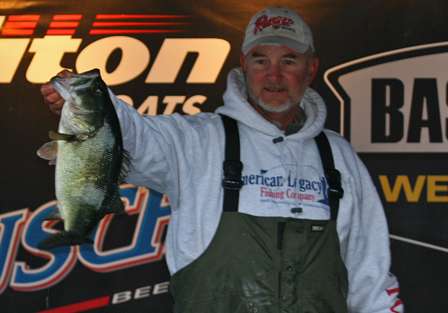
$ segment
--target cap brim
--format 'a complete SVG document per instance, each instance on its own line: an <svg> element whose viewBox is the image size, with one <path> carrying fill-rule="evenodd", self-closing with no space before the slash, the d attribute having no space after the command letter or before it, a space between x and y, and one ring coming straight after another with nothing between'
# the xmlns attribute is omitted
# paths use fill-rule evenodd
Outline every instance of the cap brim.
<svg viewBox="0 0 448 313"><path fill-rule="evenodd" d="M307 44L305 44L289 38L277 36L266 36L268 37L263 37L253 41L242 47L242 51L245 56L253 48L260 45L272 45L285 46L290 48L300 53L304 53L311 49L313 52L313 47Z"/></svg>

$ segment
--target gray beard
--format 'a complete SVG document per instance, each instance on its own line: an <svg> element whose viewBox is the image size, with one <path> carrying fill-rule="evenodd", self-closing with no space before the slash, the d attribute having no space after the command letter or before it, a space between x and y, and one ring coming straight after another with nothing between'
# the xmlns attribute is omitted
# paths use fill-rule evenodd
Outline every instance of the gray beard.
<svg viewBox="0 0 448 313"><path fill-rule="evenodd" d="M274 113L279 113L287 111L292 108L295 104L290 101L289 99L285 102L279 105L273 106L266 103L260 99L255 97L248 89L248 95L250 99L253 103L257 105L265 111L267 112Z"/></svg>
<svg viewBox="0 0 448 313"><path fill-rule="evenodd" d="M264 111L274 113L279 113L287 111L291 108L292 108L293 104L290 100L288 100L284 103L280 105L274 106L267 104L261 100L259 99L255 100L254 98L255 103L263 109Z"/></svg>

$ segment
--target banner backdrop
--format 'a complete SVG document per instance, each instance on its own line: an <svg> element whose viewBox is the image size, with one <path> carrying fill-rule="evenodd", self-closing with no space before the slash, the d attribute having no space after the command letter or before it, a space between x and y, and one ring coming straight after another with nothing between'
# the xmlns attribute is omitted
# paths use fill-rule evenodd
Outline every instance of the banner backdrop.
<svg viewBox="0 0 448 313"><path fill-rule="evenodd" d="M301 13L314 31L316 47L321 60L319 75L313 86L325 98L328 109L328 127L339 132L349 139L368 167L383 201L391 233L392 272L397 275L401 286L401 297L409 313L435 312L445 313L448 302L446 298L448 275L448 176L447 172L448 112L448 38L447 1L356 1L346 0L260 1L212 0L200 3L191 0L139 1L113 1L1 0L0 6L0 134L2 143L0 186L0 312L171 312L171 299L168 292L169 277L164 260L164 239L170 215L169 200L160 194L142 187L127 185L121 186L121 196L126 205L127 215L105 217L92 236L95 244L59 248L51 253L37 249L37 243L62 225L44 220L56 207L54 192L54 168L36 156L36 150L48 140L48 130L56 130L58 119L43 103L39 90L40 85L64 68L80 72L99 67L103 77L112 90L143 114L193 114L212 111L221 104L228 70L238 65L243 32L250 17L264 6L274 4L287 5Z"/></svg>

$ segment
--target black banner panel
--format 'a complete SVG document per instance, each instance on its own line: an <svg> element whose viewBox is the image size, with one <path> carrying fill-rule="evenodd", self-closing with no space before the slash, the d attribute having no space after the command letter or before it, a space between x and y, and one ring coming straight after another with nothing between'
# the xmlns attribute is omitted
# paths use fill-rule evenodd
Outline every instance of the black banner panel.
<svg viewBox="0 0 448 313"><path fill-rule="evenodd" d="M1 150L0 201L0 312L146 312L169 313L172 308L164 243L170 216L170 203L166 196L143 187L124 184L120 190L127 214L105 216L91 235L94 243L45 251L37 247L41 240L62 227L61 222L45 220L56 209L54 169L36 155L36 150L48 140L48 131L57 129L58 119L43 102L39 87L64 68L80 73L98 67L107 85L121 98L144 115L211 112L221 105L228 71L239 65L240 49L246 24L254 13L268 5L284 5L298 11L313 29L316 49L320 59L320 70L313 86L325 99L328 110L327 127L340 133L350 141L367 166L383 202L390 230L393 272L400 282L400 296L408 313L443 313L447 311L448 269L448 70L448 2L440 0L428 1L326 1L320 0L256 2L210 0L202 2L173 0L157 1L113 1L1 0L0 5L0 123Z"/></svg>

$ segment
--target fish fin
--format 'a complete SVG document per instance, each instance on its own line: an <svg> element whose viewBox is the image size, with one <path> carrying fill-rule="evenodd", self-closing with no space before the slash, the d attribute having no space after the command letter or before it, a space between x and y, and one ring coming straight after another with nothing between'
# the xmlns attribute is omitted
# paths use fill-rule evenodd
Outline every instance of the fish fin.
<svg viewBox="0 0 448 313"><path fill-rule="evenodd" d="M104 214L108 214L112 213L119 214L124 214L125 212L125 208L123 203L120 197L118 188L116 188L112 195L104 202L108 204L104 206L103 210L102 210Z"/></svg>
<svg viewBox="0 0 448 313"><path fill-rule="evenodd" d="M124 181L127 176L129 172L130 162L130 155L128 151L124 150L122 152L122 162L120 172L118 178L118 182L120 183L124 182Z"/></svg>
<svg viewBox="0 0 448 313"><path fill-rule="evenodd" d="M57 132L53 131L49 131L49 138L53 140L71 141L77 140L77 136L76 135L64 134Z"/></svg>
<svg viewBox="0 0 448 313"><path fill-rule="evenodd" d="M87 243L89 244L93 244L93 240L89 237L87 235L83 235L78 233L67 231L62 231L62 232L51 235L47 238L38 244L38 248L43 250L47 250L58 247L63 246L69 246L83 244Z"/></svg>
<svg viewBox="0 0 448 313"><path fill-rule="evenodd" d="M51 160L49 161L55 160L57 156L58 146L56 141L50 141L52 142L48 142L41 146L37 151L37 155L41 158L47 160Z"/></svg>
<svg viewBox="0 0 448 313"><path fill-rule="evenodd" d="M85 134L80 134L76 137L78 141L84 141L91 138L95 137L97 135L98 131L102 126L101 127L97 127L96 129Z"/></svg>

